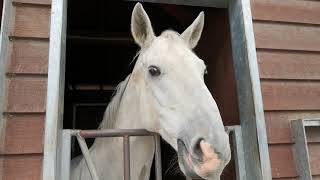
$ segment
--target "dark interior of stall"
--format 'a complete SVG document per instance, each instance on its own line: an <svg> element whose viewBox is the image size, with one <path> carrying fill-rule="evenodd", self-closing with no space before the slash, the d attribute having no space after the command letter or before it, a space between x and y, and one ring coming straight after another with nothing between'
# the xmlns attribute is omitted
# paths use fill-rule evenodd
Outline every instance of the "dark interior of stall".
<svg viewBox="0 0 320 180"><path fill-rule="evenodd" d="M130 33L130 27L131 13L135 3L131 2L115 0L100 0L88 1L68 0L66 66L65 83L64 116L64 129L97 129L102 119L105 108L110 100L116 86L120 82L132 71L134 64L132 61L139 48L134 42ZM201 40L195 50L196 54L207 63L208 73L204 78L207 85L218 105L225 125L232 125L239 124L239 120L236 91L231 46L228 17L228 13L226 9L211 8L190 6L174 5L155 3L142 3L151 20L156 36L166 29L173 29L180 33L190 25L197 16L200 11L205 11L205 25ZM181 174L176 171L178 163L174 163L173 167L169 167L176 158L176 154L172 148L166 143L162 142L162 156L163 180L181 180L186 178ZM224 171L221 179L235 179L234 163L232 160ZM72 155L73 157L81 153L77 144L73 140L72 147ZM154 180L154 169L151 173L150 179ZM89 146L94 142L91 138L87 142Z"/></svg>
<svg viewBox="0 0 320 180"><path fill-rule="evenodd" d="M3 7L4 3L3 5L4 1L2 0L0 0L0 30L2 27L1 28L2 19Z"/></svg>

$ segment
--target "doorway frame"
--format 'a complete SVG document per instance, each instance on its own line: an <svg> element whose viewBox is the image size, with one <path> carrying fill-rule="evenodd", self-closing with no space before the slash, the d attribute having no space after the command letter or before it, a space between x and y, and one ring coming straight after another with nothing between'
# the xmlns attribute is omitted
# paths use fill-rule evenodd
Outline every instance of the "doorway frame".
<svg viewBox="0 0 320 180"><path fill-rule="evenodd" d="M226 8L228 9L232 48L233 60L237 90L240 124L242 131L243 145L244 149L245 169L248 180L271 180L272 178L267 139L263 105L256 50L252 20L250 0L177 0L173 1L167 0L144 0L141 2L166 3L164 4L172 3L180 5L200 6ZM51 180L56 180L60 172L59 163L61 160L61 147L64 95L65 67L66 38L67 16L67 0L52 0L49 54L48 77L46 114L45 125L44 148L43 168L42 179ZM127 0L131 2L137 0Z"/></svg>

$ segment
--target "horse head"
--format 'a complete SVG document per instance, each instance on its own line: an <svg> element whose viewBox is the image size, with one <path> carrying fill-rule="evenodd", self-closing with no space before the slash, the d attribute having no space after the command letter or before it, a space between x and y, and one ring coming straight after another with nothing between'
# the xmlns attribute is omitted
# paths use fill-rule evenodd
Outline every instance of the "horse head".
<svg viewBox="0 0 320 180"><path fill-rule="evenodd" d="M140 3L137 3L133 10L131 22L131 30L134 40L141 48L139 56L130 78L141 88L140 100L141 100L140 106L144 106L145 111L143 121L144 128L150 131L156 132L177 151L179 164L180 168L187 177L196 178L212 179L219 178L224 168L230 160L231 154L228 134L225 131L223 123L216 103L204 82L204 75L206 71L206 67L204 63L193 51L199 40L204 26L204 14L202 11L195 20L182 34L169 30L165 31L159 36L155 35L149 18L147 14Z"/></svg>

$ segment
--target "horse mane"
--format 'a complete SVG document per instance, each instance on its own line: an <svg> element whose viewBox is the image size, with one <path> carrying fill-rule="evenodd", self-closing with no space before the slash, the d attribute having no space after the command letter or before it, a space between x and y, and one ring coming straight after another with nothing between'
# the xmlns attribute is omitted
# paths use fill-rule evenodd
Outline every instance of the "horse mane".
<svg viewBox="0 0 320 180"><path fill-rule="evenodd" d="M113 94L112 98L105 111L103 119L99 127L99 129L112 129L114 128L117 117L119 107L124 93L130 78L130 75L132 74L129 74L124 81L120 82L117 86L115 91Z"/></svg>

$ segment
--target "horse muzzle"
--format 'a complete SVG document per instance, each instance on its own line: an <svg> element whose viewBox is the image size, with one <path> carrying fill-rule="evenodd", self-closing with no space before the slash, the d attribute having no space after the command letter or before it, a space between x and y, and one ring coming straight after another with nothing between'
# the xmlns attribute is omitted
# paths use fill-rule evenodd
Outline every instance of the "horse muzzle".
<svg viewBox="0 0 320 180"><path fill-rule="evenodd" d="M180 139L177 140L178 148L178 155L179 165L181 169L185 174L187 176L194 179L204 178L205 179L214 179L219 177L227 163L230 161L231 155L227 153L223 153L215 150L209 142L202 138L194 138L189 144L185 143L189 141L185 141ZM225 157L225 155L228 156L229 157Z"/></svg>

